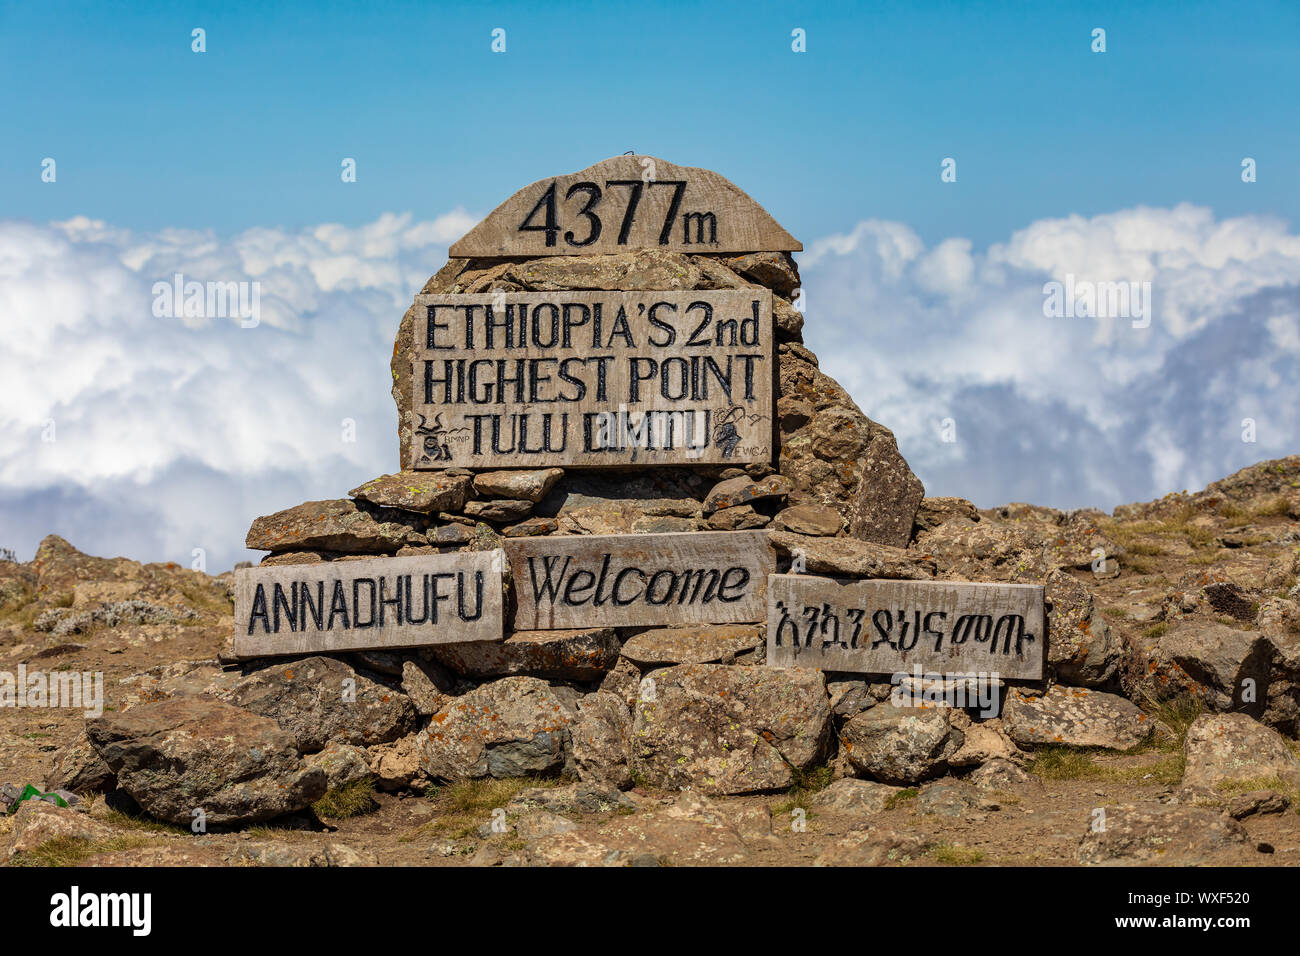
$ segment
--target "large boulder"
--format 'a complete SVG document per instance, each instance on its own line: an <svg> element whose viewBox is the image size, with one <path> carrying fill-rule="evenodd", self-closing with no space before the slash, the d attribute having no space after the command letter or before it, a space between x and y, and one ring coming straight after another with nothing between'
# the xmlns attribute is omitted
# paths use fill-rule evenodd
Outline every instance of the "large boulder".
<svg viewBox="0 0 1300 956"><path fill-rule="evenodd" d="M316 656L256 669L229 687L218 688L215 693L222 700L271 719L292 736L300 753L319 751L330 741L365 746L391 741L413 730L416 718L415 708L407 695L368 678L338 659Z"/></svg>
<svg viewBox="0 0 1300 956"><path fill-rule="evenodd" d="M775 669L692 663L656 670L643 682L641 695L634 706L631 764L633 774L652 786L670 789L691 789L716 794L736 794L780 789L791 785L795 770L807 768L824 755L830 734L831 716L822 673L801 668Z"/></svg>
<svg viewBox="0 0 1300 956"><path fill-rule="evenodd" d="M1055 685L1040 695L1030 695L1014 689L1008 693L1004 705L1002 724L1004 731L1018 746L1025 747L1056 745L1128 749L1146 740L1152 733L1153 723L1138 707L1122 697L1088 689Z"/></svg>
<svg viewBox="0 0 1300 956"><path fill-rule="evenodd" d="M189 827L197 810L202 810L209 826L255 823L304 808L322 796L327 788L325 771L304 766L292 736L270 719L208 697L180 697L136 705L129 710L86 720L87 735L92 745L115 773L119 784L151 817Z"/></svg>
<svg viewBox="0 0 1300 956"><path fill-rule="evenodd" d="M1186 759L1183 780L1184 786L1201 787L1216 787L1224 783L1238 783L1279 779L1292 785L1300 782L1300 761L1281 735L1243 713L1203 715L1195 720L1187 732L1184 749Z"/></svg>
<svg viewBox="0 0 1300 956"><path fill-rule="evenodd" d="M448 781L488 777L502 778L559 772L571 759L571 726L577 717L574 699L558 692L544 681L517 675L489 683L458 697L430 718L430 723L417 737L422 769L431 777Z"/></svg>
<svg viewBox="0 0 1300 956"><path fill-rule="evenodd" d="M1242 710L1258 717L1264 710L1274 647L1262 633L1227 626L1198 616L1175 621L1165 632L1153 640L1139 638L1130 649L1129 684L1131 695L1160 700L1186 696L1196 697L1214 711Z"/></svg>
<svg viewBox="0 0 1300 956"><path fill-rule="evenodd" d="M878 706L857 715L845 723L840 733L842 748L852 766L861 774L871 779L894 785L910 785L947 773L950 759L961 749L965 739L963 731L954 724L952 711L945 707L912 707Z"/></svg>

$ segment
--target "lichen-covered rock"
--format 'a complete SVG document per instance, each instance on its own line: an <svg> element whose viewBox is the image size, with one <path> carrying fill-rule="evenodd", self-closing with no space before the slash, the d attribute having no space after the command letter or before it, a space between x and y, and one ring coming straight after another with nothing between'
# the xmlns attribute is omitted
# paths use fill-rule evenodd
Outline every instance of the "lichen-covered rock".
<svg viewBox="0 0 1300 956"><path fill-rule="evenodd" d="M369 766L366 752L360 748L348 744L330 743L323 750L305 757L303 763L307 768L318 768L325 773L327 790L334 790L360 782L374 779L375 775Z"/></svg>
<svg viewBox="0 0 1300 956"><path fill-rule="evenodd" d="M628 789L633 783L628 765L629 745L632 723L631 711L623 700L611 693L597 692L585 696L578 703L578 717L571 729L573 758L579 776L584 782L605 784L618 789Z"/></svg>
<svg viewBox="0 0 1300 956"><path fill-rule="evenodd" d="M456 475L433 471L404 471L374 479L350 491L351 496L381 507L390 507L418 513L427 514L443 511L456 512L463 508L471 490L471 478L466 475Z"/></svg>
<svg viewBox="0 0 1300 956"><path fill-rule="evenodd" d="M1226 626L1217 622L1197 617L1179 619L1156 639L1134 638L1129 649L1126 683L1130 696L1164 700L1185 696L1196 697L1213 711L1240 709L1259 717L1263 710L1265 694L1269 683L1274 646L1262 633Z"/></svg>
<svg viewBox="0 0 1300 956"><path fill-rule="evenodd" d="M755 510L751 505L746 504L719 510L708 516L707 525L711 530L731 531L749 530L766 526L770 523L771 518Z"/></svg>
<svg viewBox="0 0 1300 956"><path fill-rule="evenodd" d="M1101 687L1114 682L1124 655L1123 641L1109 626L1097 608L1091 590L1068 572L1058 569L1050 573L1045 582L1045 599L1050 607L1048 614L1048 667L1059 682L1076 686Z"/></svg>
<svg viewBox="0 0 1300 956"><path fill-rule="evenodd" d="M911 785L947 772L949 759L958 752L965 740L963 732L952 723L950 709L941 707L935 708L880 706L861 713L846 722L840 732L842 751L858 772L874 780L897 785Z"/></svg>
<svg viewBox="0 0 1300 956"><path fill-rule="evenodd" d="M558 772L569 762L571 727L577 716L575 708L546 682L531 677L509 677L482 686L457 698L430 719L430 723L417 737L423 771L435 779L454 780L488 777L504 778Z"/></svg>
<svg viewBox="0 0 1300 956"><path fill-rule="evenodd" d="M900 792L901 788L877 782L848 777L836 781L813 797L810 803L818 809L856 815L867 815L883 811L888 805L891 797Z"/></svg>
<svg viewBox="0 0 1300 956"><path fill-rule="evenodd" d="M910 863L924 856L934 841L922 834L872 824L854 830L837 840L814 861L814 866L847 866L860 867Z"/></svg>
<svg viewBox="0 0 1300 956"><path fill-rule="evenodd" d="M533 866L672 866L734 865L746 863L753 855L733 815L698 793L683 793L672 803L644 813L614 817L598 829L584 828L549 834L533 841L508 862ZM473 861L479 865L501 863L500 857L484 856Z"/></svg>
<svg viewBox="0 0 1300 956"><path fill-rule="evenodd" d="M918 508L915 520L915 528L918 532L931 530L954 518L959 517L971 522L977 522L982 518L972 502L964 498L948 496L923 498Z"/></svg>
<svg viewBox="0 0 1300 956"><path fill-rule="evenodd" d="M371 513L359 509L354 501L341 499L308 502L254 520L246 538L246 546L251 549L278 552L312 550L366 554L391 553L408 543L425 543L424 538L407 525L395 521L377 520Z"/></svg>
<svg viewBox="0 0 1300 956"><path fill-rule="evenodd" d="M39 800L28 800L18 805L13 821L13 829L6 846L6 857L11 860L37 849L43 844L56 839L66 839L90 841L105 841L117 835L114 830L82 813Z"/></svg>
<svg viewBox="0 0 1300 956"><path fill-rule="evenodd" d="M554 680L568 680L582 682L600 680L618 660L621 646L614 628L585 628L581 629L513 632L505 641L446 644L432 648L432 654L444 666L461 675L478 678L524 675Z"/></svg>
<svg viewBox="0 0 1300 956"><path fill-rule="evenodd" d="M1107 748L1121 750L1133 747L1147 739L1153 731L1153 724L1141 710L1129 701L1116 695L1083 688L1054 685L1041 695L1029 695L1015 688L1007 693L1001 725L1013 742L1022 747L1057 745Z"/></svg>
<svg viewBox="0 0 1300 956"><path fill-rule="evenodd" d="M737 655L756 650L763 645L764 638L758 625L692 625L688 626L649 629L629 638L622 646L622 656L643 670L680 664L731 663Z"/></svg>
<svg viewBox="0 0 1300 956"><path fill-rule="evenodd" d="M64 789L80 794L103 793L115 788L115 774L92 746L83 733L75 741L56 752L53 766L44 781L46 791Z"/></svg>
<svg viewBox="0 0 1300 956"><path fill-rule="evenodd" d="M1104 826L1098 826L1098 816L1090 815L1087 829L1075 854L1080 863L1096 865L1136 865L1157 862L1163 864L1188 865L1214 862L1221 859L1221 855L1245 843L1247 833L1240 824L1221 812L1208 808L1178 804L1128 805L1104 808Z"/></svg>
<svg viewBox="0 0 1300 956"><path fill-rule="evenodd" d="M202 810L209 826L258 822L304 808L322 796L327 788L324 770L304 766L291 735L280 728L275 721L211 698L196 695L140 704L126 711L87 720L87 734L91 744L117 775L118 784L152 817L189 827L197 810Z"/></svg>
<svg viewBox="0 0 1300 956"><path fill-rule="evenodd" d="M1279 778L1292 784L1300 782L1300 762L1280 734L1244 714L1205 714L1195 720L1187 732L1184 749L1186 760L1183 781L1184 786L1199 787L1216 787L1223 783L1263 780Z"/></svg>
<svg viewBox="0 0 1300 956"><path fill-rule="evenodd" d="M646 680L653 681L652 694L643 690L634 707L631 765L633 774L653 786L671 789L692 789L715 794L736 794L779 789L791 785L794 770L807 768L824 754L830 733L830 712L822 673L801 668L777 669L701 664L658 669Z"/></svg>
<svg viewBox="0 0 1300 956"><path fill-rule="evenodd" d="M218 688L216 695L224 701L269 718L291 734L299 751L308 753L323 749L330 740L362 746L391 741L413 730L416 710L406 695L362 675L343 662L333 658L316 656L256 669L229 687Z"/></svg>

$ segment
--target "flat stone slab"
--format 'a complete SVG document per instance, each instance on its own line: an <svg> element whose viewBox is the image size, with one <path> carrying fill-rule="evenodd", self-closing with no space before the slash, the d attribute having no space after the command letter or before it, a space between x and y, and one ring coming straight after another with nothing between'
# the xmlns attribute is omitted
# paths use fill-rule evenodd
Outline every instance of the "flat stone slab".
<svg viewBox="0 0 1300 956"><path fill-rule="evenodd" d="M1148 738L1153 731L1153 723L1136 705L1119 696L1083 688L1054 685L1045 694L1033 696L1014 690L1010 691L1004 704L1003 729L1018 746L1062 745L1084 747L1099 747L1123 750L1135 746Z"/></svg>
<svg viewBox="0 0 1300 956"><path fill-rule="evenodd" d="M759 627L752 625L712 625L700 627L686 627L654 629L633 636L622 645L622 656L641 667L716 663L729 656L752 650L762 645L763 638Z"/></svg>
<svg viewBox="0 0 1300 956"><path fill-rule="evenodd" d="M501 640L504 626L502 575L504 556L500 551L480 551L243 569L235 573L235 609L234 656L239 658L423 646L472 641Z"/></svg>
<svg viewBox="0 0 1300 956"><path fill-rule="evenodd" d="M516 602L515 627L521 629L559 629L583 627L732 623L752 623L763 620L768 577L776 564L764 532L700 532L662 534L520 538L505 539Z"/></svg>
<svg viewBox="0 0 1300 956"><path fill-rule="evenodd" d="M1000 678L1041 680L1043 670L1045 625L1043 587L1034 585L878 580L850 581L800 574L771 575L768 590L767 664L776 667L799 666L834 671L887 675L918 672L995 674Z"/></svg>

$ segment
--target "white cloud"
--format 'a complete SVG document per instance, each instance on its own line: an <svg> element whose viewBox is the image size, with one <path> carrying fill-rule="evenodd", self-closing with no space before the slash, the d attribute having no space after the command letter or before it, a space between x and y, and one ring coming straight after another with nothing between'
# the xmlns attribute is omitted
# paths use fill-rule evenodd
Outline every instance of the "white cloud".
<svg viewBox="0 0 1300 956"><path fill-rule="evenodd" d="M388 366L393 335L412 296L445 261L447 246L471 227L475 218L459 208L429 222L391 213L357 229L327 223L295 231L257 227L229 239L193 229L140 234L82 217L45 225L0 220L0 543L29 556L44 533L59 533L91 552L188 563L192 548L203 547L214 571L244 556L241 539L252 517L311 498L332 497L398 465ZM808 305L807 341L871 416L891 427L931 494L963 494L984 506L1017 499L1064 506L1117 504L1205 483L1251 461L1297 451L1300 407L1300 239L1276 221L1252 217L1216 221L1209 210L1186 205L1035 222L984 252L958 236L929 247L906 224L867 220L847 233L813 241L801 259ZM1126 320L1044 319L1042 283L1070 274L1085 280L1151 281L1156 304L1150 329L1134 330ZM260 282L262 324L246 330L236 318L154 318L152 288L178 273L190 280ZM1258 445L1240 443L1241 417L1258 421ZM951 416L958 426L955 445L939 441L942 420ZM342 442L342 420L356 421L356 443ZM56 441L41 441L52 420Z"/></svg>

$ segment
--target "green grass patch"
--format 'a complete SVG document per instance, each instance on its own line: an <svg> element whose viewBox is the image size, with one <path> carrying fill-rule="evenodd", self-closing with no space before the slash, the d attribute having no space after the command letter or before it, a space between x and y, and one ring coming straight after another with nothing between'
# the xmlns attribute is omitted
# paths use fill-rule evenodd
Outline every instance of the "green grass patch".
<svg viewBox="0 0 1300 956"><path fill-rule="evenodd" d="M140 834L129 834L102 840L93 840L62 836L46 841L30 851L23 853L8 862L10 867L68 867L75 866L98 854L133 849L146 845L149 841Z"/></svg>
<svg viewBox="0 0 1300 956"><path fill-rule="evenodd" d="M905 788L890 795L886 800L884 804L884 810L890 810L897 809L905 803L913 801L918 797L919 791L915 788Z"/></svg>
<svg viewBox="0 0 1300 956"><path fill-rule="evenodd" d="M1148 763L1119 766L1102 759L1140 753L1143 745L1128 752L1119 752L1097 748L1051 746L1036 751L1027 767L1028 771L1045 780L1055 781L1078 780L1097 780L1120 783L1162 785L1173 785L1181 781L1186 760L1181 750L1168 752L1158 759Z"/></svg>
<svg viewBox="0 0 1300 956"><path fill-rule="evenodd" d="M318 816L341 819L357 816L374 811L379 806L374 797L374 782L369 779L362 779L330 790L312 805L312 809Z"/></svg>
<svg viewBox="0 0 1300 956"><path fill-rule="evenodd" d="M435 819L418 827L418 832L430 832L458 839L474 836L482 824L491 822L493 809L501 808L522 791L531 788L557 786L562 780L553 777L543 778L521 777L504 779L488 778L460 781L442 786L430 787L426 792L427 798L434 804L437 815Z"/></svg>
<svg viewBox="0 0 1300 956"><path fill-rule="evenodd" d="M985 854L980 850L955 844L942 843L934 847L929 851L929 855L936 861L945 864L962 866L978 864L984 860Z"/></svg>

